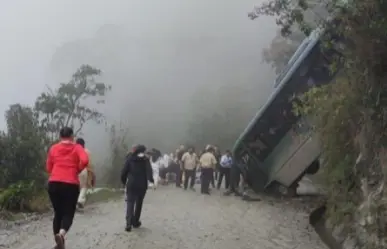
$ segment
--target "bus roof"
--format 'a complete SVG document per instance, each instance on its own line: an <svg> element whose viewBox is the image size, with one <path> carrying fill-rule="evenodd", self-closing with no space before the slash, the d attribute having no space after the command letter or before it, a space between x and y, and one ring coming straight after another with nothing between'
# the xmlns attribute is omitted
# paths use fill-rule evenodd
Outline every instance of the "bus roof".
<svg viewBox="0 0 387 249"><path fill-rule="evenodd" d="M268 99L264 105L260 107L258 111L254 117L250 122L247 127L238 138L233 147L233 153L235 154L240 148L245 137L249 135L251 131L259 120L262 115L275 98L281 91L282 89L287 83L293 74L300 66L303 60L309 55L312 50L317 44L320 38L322 33L322 29L316 29L306 38L303 41L298 48L289 61L287 65L277 78L275 85L274 91L270 95Z"/></svg>

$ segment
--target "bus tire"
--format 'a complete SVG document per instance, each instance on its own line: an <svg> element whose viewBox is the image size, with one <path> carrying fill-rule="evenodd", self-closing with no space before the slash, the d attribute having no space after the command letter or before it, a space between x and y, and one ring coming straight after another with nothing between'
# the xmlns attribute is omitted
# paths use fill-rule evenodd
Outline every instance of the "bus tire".
<svg viewBox="0 0 387 249"><path fill-rule="evenodd" d="M312 175L316 174L319 170L320 168L320 164L319 160L315 160L315 161L311 163L311 165L307 168L306 173L307 174Z"/></svg>
<svg viewBox="0 0 387 249"><path fill-rule="evenodd" d="M277 195L288 197L293 198L291 197L296 197L297 195L298 182L288 187L285 186L277 182L274 182L270 185L269 190L270 192Z"/></svg>

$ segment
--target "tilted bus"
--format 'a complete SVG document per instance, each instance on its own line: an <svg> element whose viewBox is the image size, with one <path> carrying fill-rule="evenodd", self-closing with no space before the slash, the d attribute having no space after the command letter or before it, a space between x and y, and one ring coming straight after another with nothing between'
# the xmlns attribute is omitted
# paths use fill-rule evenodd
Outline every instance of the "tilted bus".
<svg viewBox="0 0 387 249"><path fill-rule="evenodd" d="M261 108L235 143L233 150L233 154L236 162L243 164L247 167L249 180L254 190L261 191L271 186L283 186L291 194L295 194L298 183L305 174L315 174L319 168L319 159L321 152L318 139L308 125L307 118L295 115L293 111L293 103L298 95L308 91L311 87L329 83L334 77L330 69L332 51L326 49L322 51L321 40L322 30L314 30L301 44L288 63L286 67L276 80L273 91L268 100Z"/></svg>

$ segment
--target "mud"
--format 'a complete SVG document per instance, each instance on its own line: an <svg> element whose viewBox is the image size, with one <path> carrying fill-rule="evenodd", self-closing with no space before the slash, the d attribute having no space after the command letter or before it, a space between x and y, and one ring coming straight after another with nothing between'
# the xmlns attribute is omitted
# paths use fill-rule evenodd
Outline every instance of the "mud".
<svg viewBox="0 0 387 249"><path fill-rule="evenodd" d="M66 244L67 249L125 249L129 248L144 249L156 248L161 249L189 249L193 248L208 249L220 248L224 249L247 248L268 249L326 249L312 228L308 225L308 213L293 206L280 201L245 202L236 197L225 197L216 191L210 196L203 196L198 193L177 189L171 186L148 191L144 205L142 219L143 227L128 233L124 232L124 223L125 203L123 199L100 204L87 207L83 213L77 213L73 226L67 238ZM0 230L0 248L25 249L34 249L53 248L53 239L51 233L51 217L46 215L37 220Z"/></svg>

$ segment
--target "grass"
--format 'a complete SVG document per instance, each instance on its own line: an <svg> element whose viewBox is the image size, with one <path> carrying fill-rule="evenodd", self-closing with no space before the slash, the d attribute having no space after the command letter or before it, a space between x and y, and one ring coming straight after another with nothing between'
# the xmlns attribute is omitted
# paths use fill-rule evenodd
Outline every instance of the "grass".
<svg viewBox="0 0 387 249"><path fill-rule="evenodd" d="M96 192L87 195L87 205L90 204L102 202L119 199L123 197L124 191L119 190L107 189L103 189Z"/></svg>

